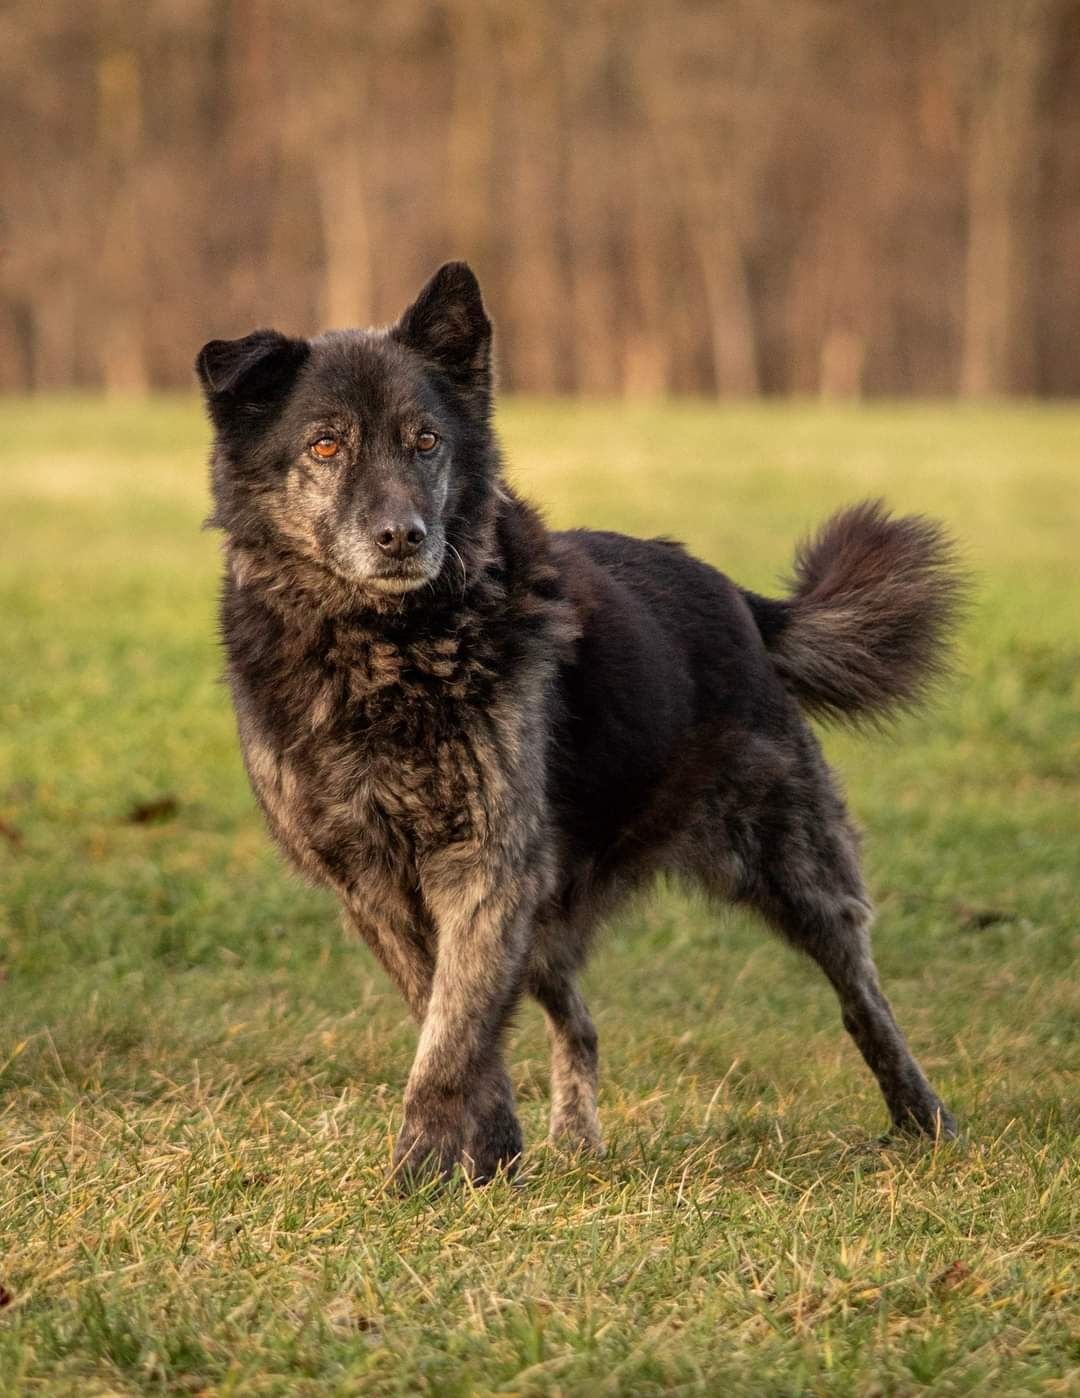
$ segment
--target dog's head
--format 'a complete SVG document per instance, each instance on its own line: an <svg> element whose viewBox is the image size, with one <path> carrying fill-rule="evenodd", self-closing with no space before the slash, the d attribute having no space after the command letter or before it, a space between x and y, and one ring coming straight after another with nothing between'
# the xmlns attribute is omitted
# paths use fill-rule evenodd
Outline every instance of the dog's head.
<svg viewBox="0 0 1080 1398"><path fill-rule="evenodd" d="M312 563L356 591L382 597L400 596L435 580L474 528L497 465L490 420L492 390L491 327L474 273L463 263L445 264L391 329L333 331L309 341L262 329L235 341L210 341L195 362L216 434L213 471L214 521L239 543Z"/></svg>

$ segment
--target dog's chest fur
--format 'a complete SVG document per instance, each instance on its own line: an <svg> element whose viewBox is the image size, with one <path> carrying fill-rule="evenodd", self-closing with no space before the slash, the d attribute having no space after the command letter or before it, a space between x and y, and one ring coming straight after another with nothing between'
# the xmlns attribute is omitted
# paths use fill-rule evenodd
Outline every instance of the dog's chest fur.
<svg viewBox="0 0 1080 1398"><path fill-rule="evenodd" d="M232 674L242 746L252 784L277 839L305 873L339 888L353 884L373 864L410 865L432 849L458 842L481 842L505 781L505 756L499 749L492 720L491 668L460 633L399 642L340 622L306 648L282 645L276 684L269 690L247 666L234 664Z"/></svg>
<svg viewBox="0 0 1080 1398"><path fill-rule="evenodd" d="M228 584L223 599L223 625L241 744L252 785L278 843L303 873L343 894L388 875L400 886L420 884L425 860L450 846L480 851L511 822L516 797L540 809L544 784L543 755L529 734L541 731L553 667L553 640L567 635L565 604L551 599L488 597L488 605L449 609L422 624L348 617L284 615L255 590Z"/></svg>

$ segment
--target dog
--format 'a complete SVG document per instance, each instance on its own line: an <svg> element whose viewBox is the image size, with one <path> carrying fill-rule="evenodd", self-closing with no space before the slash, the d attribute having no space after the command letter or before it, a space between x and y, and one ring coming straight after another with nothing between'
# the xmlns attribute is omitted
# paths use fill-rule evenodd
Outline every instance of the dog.
<svg viewBox="0 0 1080 1398"><path fill-rule="evenodd" d="M964 584L950 539L937 523L862 502L835 515L797 553L788 597L772 600L741 588L673 542L584 529L556 533L504 482L493 424L492 329L475 276L464 262L443 265L390 329L333 331L307 341L270 330L206 344L195 361L214 433L211 524L225 532L221 628L245 769L273 836L299 872L338 895L346 924L369 944L420 1026L393 1166L407 1186L461 1170L478 1182L512 1170L524 1147L500 1044L521 997L533 995L544 1011L551 1044L551 1138L571 1150L599 1151L597 1035L576 981L601 922L663 870L720 900L749 908L820 965L839 998L843 1022L879 1084L896 1130L951 1137L957 1126L912 1056L878 982L868 936L872 910L860 869L858 838L806 717L873 723L919 701L942 674Z"/></svg>

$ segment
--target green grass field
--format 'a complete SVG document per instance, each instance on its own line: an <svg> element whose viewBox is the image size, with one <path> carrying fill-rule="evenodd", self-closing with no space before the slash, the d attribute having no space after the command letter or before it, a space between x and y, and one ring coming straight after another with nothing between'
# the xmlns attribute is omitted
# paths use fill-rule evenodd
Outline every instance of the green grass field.
<svg viewBox="0 0 1080 1398"><path fill-rule="evenodd" d="M601 1112L610 1147L603 1162L570 1163L544 1148L547 1072L539 1012L525 1009L510 1050L529 1145L522 1184L402 1200L384 1188L414 1032L366 950L345 940L331 900L288 877L264 834L241 769L215 641L216 538L202 532L206 432L194 401L131 406L60 400L0 405L0 708L0 1394L996 1394L1077 1392L1080 1376L1077 1306L1077 931L1080 915L1080 412L1075 409L596 407L514 404L501 417L513 475L553 520L675 535L746 583L767 590L786 566L796 536L839 503L870 494L945 517L963 540L979 589L961 644L962 672L935 707L882 740L827 736L865 834L880 968L900 1020L967 1137L937 1150L876 1147L886 1114L821 975L752 924L665 894L619 920L594 960L591 998L602 1044Z"/></svg>

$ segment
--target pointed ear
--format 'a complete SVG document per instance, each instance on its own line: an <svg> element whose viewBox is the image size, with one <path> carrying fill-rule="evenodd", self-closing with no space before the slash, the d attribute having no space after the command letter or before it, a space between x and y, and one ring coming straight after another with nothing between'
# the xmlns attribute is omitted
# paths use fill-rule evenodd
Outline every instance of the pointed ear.
<svg viewBox="0 0 1080 1398"><path fill-rule="evenodd" d="M311 351L307 341L288 337L274 330L257 330L239 340L210 340L196 358L195 369L203 388L211 419L219 429L227 428L240 417L259 417L280 404Z"/></svg>
<svg viewBox="0 0 1080 1398"><path fill-rule="evenodd" d="M471 406L486 414L490 405L492 385L492 325L486 313L477 279L465 262L450 262L443 265L431 278L391 332L392 337L418 353L440 371Z"/></svg>

